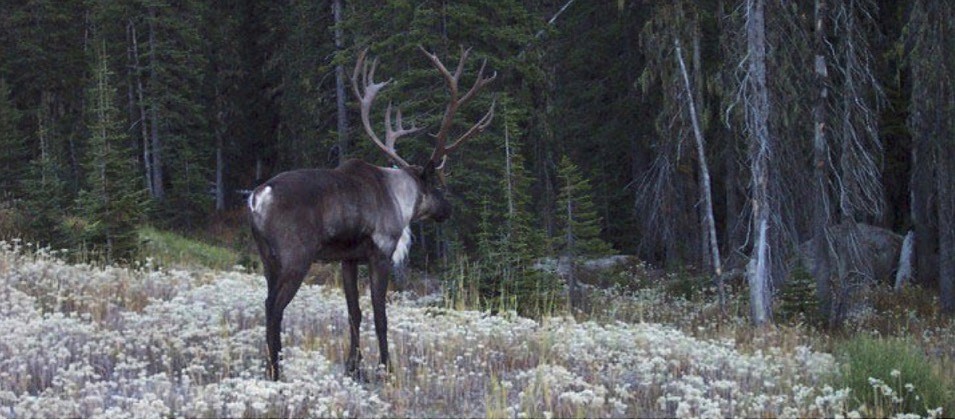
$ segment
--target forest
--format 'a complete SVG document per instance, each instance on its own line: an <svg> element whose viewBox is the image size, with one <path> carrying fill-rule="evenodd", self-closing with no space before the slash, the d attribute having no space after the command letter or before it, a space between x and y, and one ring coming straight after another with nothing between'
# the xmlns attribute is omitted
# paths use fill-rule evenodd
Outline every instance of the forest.
<svg viewBox="0 0 955 420"><path fill-rule="evenodd" d="M418 46L454 63L470 47L466 77L473 77L482 59L497 79L461 113L454 129L466 129L495 101L494 123L449 161L448 193L456 211L447 224L416 223L410 266L429 272L464 267L488 300L508 287L540 286L536 265L544 257L594 258L616 254L634 255L656 268L701 272L722 290L724 281L747 291L753 324L773 323L773 298L795 277L808 278L821 316L836 325L845 312L844 295L859 281L890 282L904 274L913 283L938 293L941 311L955 311L955 103L953 99L955 7L948 1L817 0L796 2L772 0L467 1L252 1L163 0L87 1L12 0L0 7L0 234L119 262L137 259L141 243L137 228L145 225L205 237L243 249L249 246L244 201L248 191L277 173L294 168L332 167L351 157L385 166L387 159L363 133L349 79L361 50L379 59L379 79L394 79L379 101L399 104L407 119L427 129L399 144L403 156L416 161L426 157L448 93ZM873 232L896 239L892 268L908 249L912 268L878 271L869 257ZM798 252L810 263L795 267L790 262ZM382 104L373 111L374 125L382 122Z"/></svg>

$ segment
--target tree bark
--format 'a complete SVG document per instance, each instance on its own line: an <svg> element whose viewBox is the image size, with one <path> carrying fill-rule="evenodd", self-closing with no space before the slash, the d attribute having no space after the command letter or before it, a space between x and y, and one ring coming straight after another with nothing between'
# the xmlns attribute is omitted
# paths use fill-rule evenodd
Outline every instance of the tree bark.
<svg viewBox="0 0 955 420"><path fill-rule="evenodd" d="M704 216L703 237L708 239L708 254L711 258L711 262L719 292L721 309L725 310L725 294L722 279L722 268L713 210L710 174L706 158L704 146L705 143L697 115L695 95L690 83L688 72L685 64L679 39L674 39L676 55L680 67L686 92L692 126L696 143L698 161L701 177L700 182Z"/></svg>
<svg viewBox="0 0 955 420"><path fill-rule="evenodd" d="M142 145L145 179L146 185L151 197L156 197L153 180L152 165L152 159L150 151L150 140L147 123L148 123L146 107L144 99L144 90L141 75L138 73L141 69L140 65L138 43L135 25L131 19L128 24L130 28L132 47L133 68L131 70L136 81L136 90L140 120L139 121L142 139Z"/></svg>
<svg viewBox="0 0 955 420"><path fill-rule="evenodd" d="M226 119L225 110L220 108L217 113L216 118L216 125L214 128L216 147L215 188L216 192L215 197L215 209L218 213L224 211L226 207L225 198L226 187L224 183L225 160L224 159L224 135L226 131ZM220 96L220 89L216 85L215 90L216 99ZM224 101L215 100L218 103L223 103Z"/></svg>
<svg viewBox="0 0 955 420"><path fill-rule="evenodd" d="M345 74L343 65L339 63L335 67L336 83L337 127L338 143L338 158L339 164L343 163L347 157L348 149L348 118L346 102ZM341 52L343 48L343 31L341 27L343 19L342 12L343 0L334 0L332 4L335 28L334 33L336 51Z"/></svg>
<svg viewBox="0 0 955 420"><path fill-rule="evenodd" d="M766 67L765 0L746 0L747 14L746 25L747 35L748 65L745 86L747 101L745 105L748 130L750 136L751 188L754 239L752 252L747 269L747 279L750 291L750 299L752 322L759 327L772 322L771 296L771 282L772 262L770 252L770 227L772 215L770 188L770 166L773 152L769 128L769 119L770 107Z"/></svg>
<svg viewBox="0 0 955 420"><path fill-rule="evenodd" d="M828 187L828 146L827 137L828 71L826 59L826 23L828 10L826 0L815 0L814 48L815 52L814 75L816 94L813 110L814 133L813 142L813 212L812 221L813 243L813 267L809 267L816 285L816 294L820 316L825 320L833 320L832 307L830 241L828 230L830 219Z"/></svg>
<svg viewBox="0 0 955 420"><path fill-rule="evenodd" d="M504 119L505 143L505 158L506 184L506 194L508 207L508 224L513 218L515 213L513 195L513 182L512 165L509 132L506 114L506 107L503 113L505 115ZM508 232L512 231L511 230L510 226L508 226Z"/></svg>
<svg viewBox="0 0 955 420"><path fill-rule="evenodd" d="M942 144L940 150L938 173L938 189L939 205L938 209L939 257L939 283L941 308L943 313L950 314L955 313L955 185L955 169L955 144ZM942 141L951 142L955 141L950 138Z"/></svg>
<svg viewBox="0 0 955 420"><path fill-rule="evenodd" d="M575 259L576 255L575 239L573 229L573 197L569 195L572 191L569 187L565 212L566 224L565 237L566 245L565 252L567 280L569 291L570 304L573 309L580 309L582 302L580 290L576 275Z"/></svg>
<svg viewBox="0 0 955 420"><path fill-rule="evenodd" d="M159 119L158 114L159 101L157 68L158 64L156 48L156 35L155 22L157 15L156 10L150 7L148 20L149 36L149 47L150 87L152 95L152 101L150 105L150 116L152 164L153 197L159 200L164 200L164 184L162 154L162 144L159 132Z"/></svg>
<svg viewBox="0 0 955 420"><path fill-rule="evenodd" d="M905 283L910 282L913 278L913 260L915 237L915 232L910 230L904 238L899 257L894 287L894 291L899 291L904 287Z"/></svg>
<svg viewBox="0 0 955 420"><path fill-rule="evenodd" d="M935 285L937 271L935 247L938 239L934 224L935 204L931 197L934 195L933 180L936 175L934 168L935 163L932 154L931 146L929 141L916 139L912 154L913 158L910 203L911 207L911 212L915 233L916 283L925 286Z"/></svg>

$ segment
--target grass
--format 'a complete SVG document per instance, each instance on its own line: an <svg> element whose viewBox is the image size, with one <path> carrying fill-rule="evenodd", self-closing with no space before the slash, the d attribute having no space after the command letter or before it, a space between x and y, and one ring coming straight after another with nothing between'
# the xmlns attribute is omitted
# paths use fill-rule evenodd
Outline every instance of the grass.
<svg viewBox="0 0 955 420"><path fill-rule="evenodd" d="M242 262L249 261L238 252L224 247L213 245L186 237L173 232L160 230L150 226L145 226L138 229L138 235L142 244L141 255L145 258L151 259L153 264L160 266L193 267L204 267L219 270L230 270Z"/></svg>
<svg viewBox="0 0 955 420"><path fill-rule="evenodd" d="M844 367L843 384L853 390L853 397L867 408L861 413L867 417L885 417L897 413L914 413L924 416L941 406L943 415L955 413L955 405L951 378L945 378L919 348L909 341L901 338L877 338L857 335L838 345L840 356Z"/></svg>

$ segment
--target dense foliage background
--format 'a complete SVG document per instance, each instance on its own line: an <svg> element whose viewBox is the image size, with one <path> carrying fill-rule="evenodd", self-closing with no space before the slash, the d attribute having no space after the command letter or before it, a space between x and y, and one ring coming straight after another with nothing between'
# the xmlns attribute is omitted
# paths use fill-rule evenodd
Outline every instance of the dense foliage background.
<svg viewBox="0 0 955 420"><path fill-rule="evenodd" d="M332 167L347 157L386 162L363 134L347 81L358 52L366 48L381 60L379 79L395 78L378 102L392 101L432 131L445 101L444 84L417 49L420 44L452 63L467 46L499 76L458 123L463 127L478 118L495 97L498 111L493 126L449 162L455 217L445 225L416 225L413 264L429 270L468 260L481 267L479 278L492 291L501 280L532 279L532 263L544 255L636 254L657 267L690 267L718 274L745 267L754 304L793 275L785 261L799 245L813 239L816 261L809 269L827 317L839 263L827 250L836 226L877 225L899 233L915 232L915 282L940 290L943 309L955 308L955 94L953 87L954 6L948 1L819 0L796 2L772 0L466 1L251 1L156 0L100 1L9 0L0 5L0 191L3 234L86 251L114 260L130 259L136 248L130 229L145 223L193 233L217 224L242 227L243 191L282 171L302 167ZM423 133L399 144L404 157L427 157L430 138ZM772 318L754 308L755 322Z"/></svg>

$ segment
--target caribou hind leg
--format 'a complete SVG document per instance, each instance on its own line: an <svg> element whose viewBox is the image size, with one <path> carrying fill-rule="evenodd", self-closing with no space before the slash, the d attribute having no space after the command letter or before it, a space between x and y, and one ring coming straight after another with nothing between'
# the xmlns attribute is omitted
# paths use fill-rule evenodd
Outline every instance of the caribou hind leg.
<svg viewBox="0 0 955 420"><path fill-rule="evenodd" d="M375 329L379 345L380 365L384 367L386 371L390 371L390 366L387 333L386 298L391 260L386 258L371 258L369 264L369 268L371 279L371 297L374 314Z"/></svg>
<svg viewBox="0 0 955 420"><path fill-rule="evenodd" d="M357 261L341 261L342 273L342 283L347 305L349 317L349 324L350 340L349 351L346 363L346 371L348 375L357 380L361 378L359 366L362 358L359 348L361 313L359 302L357 278Z"/></svg>
<svg viewBox="0 0 955 420"><path fill-rule="evenodd" d="M308 260L300 258L298 259L284 262L276 273L268 277L268 293L265 304L266 308L266 335L269 357L268 375L271 380L278 381L280 376L279 357L282 348L281 339L281 325L284 311L300 287L310 264Z"/></svg>

